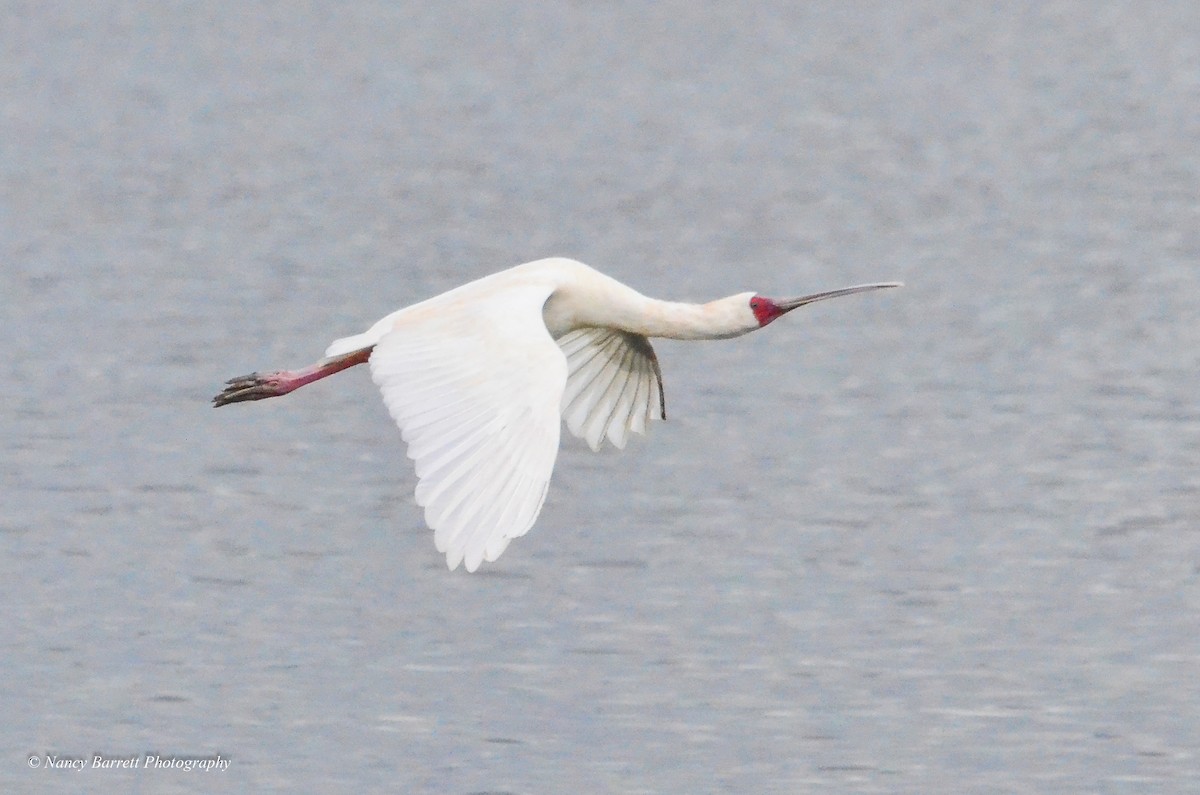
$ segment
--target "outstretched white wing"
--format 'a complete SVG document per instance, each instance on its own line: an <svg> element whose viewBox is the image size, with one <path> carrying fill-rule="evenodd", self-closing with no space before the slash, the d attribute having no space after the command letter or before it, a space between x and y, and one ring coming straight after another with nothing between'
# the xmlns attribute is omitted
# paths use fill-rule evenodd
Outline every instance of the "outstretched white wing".
<svg viewBox="0 0 1200 795"><path fill-rule="evenodd" d="M581 328L562 336L557 342L566 357L569 373L562 399L562 415L571 433L586 440L592 450L598 450L604 437L620 450L624 448L629 431L644 433L648 421L658 413L665 420L665 404L658 361L649 341L645 336L609 328Z"/></svg>
<svg viewBox="0 0 1200 795"><path fill-rule="evenodd" d="M494 561L513 538L523 535L532 526L543 504L557 454L560 431L560 405L567 376L567 362L546 329L541 310L552 288L521 284L468 300L427 301L418 311L397 313L393 327L376 344L369 361L373 380L379 385L389 412L400 427L418 476L416 498L452 571L463 561L468 571L475 571L483 560Z"/></svg>

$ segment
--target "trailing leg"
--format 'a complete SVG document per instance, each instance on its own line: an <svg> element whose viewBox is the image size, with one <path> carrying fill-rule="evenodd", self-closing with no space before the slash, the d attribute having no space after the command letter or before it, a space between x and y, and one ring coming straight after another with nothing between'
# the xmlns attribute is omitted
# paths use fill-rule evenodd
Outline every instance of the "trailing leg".
<svg viewBox="0 0 1200 795"><path fill-rule="evenodd" d="M367 362L373 347L369 347L340 356L328 358L306 368L296 371L277 371L263 374L255 373L230 379L223 390L211 400L215 408L233 403L258 400L284 395L300 387L334 374L350 367Z"/></svg>

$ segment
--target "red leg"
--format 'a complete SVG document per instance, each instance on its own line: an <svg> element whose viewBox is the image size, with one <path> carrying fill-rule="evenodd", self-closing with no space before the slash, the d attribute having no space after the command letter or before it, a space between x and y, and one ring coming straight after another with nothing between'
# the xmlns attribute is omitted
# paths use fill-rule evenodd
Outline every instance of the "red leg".
<svg viewBox="0 0 1200 795"><path fill-rule="evenodd" d="M213 398L214 408L232 403L257 400L284 395L300 387L334 374L350 367L367 362L373 348L367 348L342 356L324 360L298 371L280 371L264 374L254 373L228 380L225 389Z"/></svg>

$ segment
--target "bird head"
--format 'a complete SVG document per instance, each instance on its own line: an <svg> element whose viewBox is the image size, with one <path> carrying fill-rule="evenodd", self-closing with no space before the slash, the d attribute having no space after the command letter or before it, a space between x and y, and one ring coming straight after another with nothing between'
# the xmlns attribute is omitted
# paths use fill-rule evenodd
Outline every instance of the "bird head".
<svg viewBox="0 0 1200 795"><path fill-rule="evenodd" d="M787 299L772 299L756 294L751 295L749 299L749 307L759 327L764 327L777 318L796 308L822 300L879 289L904 286L902 282L885 282L864 284Z"/></svg>

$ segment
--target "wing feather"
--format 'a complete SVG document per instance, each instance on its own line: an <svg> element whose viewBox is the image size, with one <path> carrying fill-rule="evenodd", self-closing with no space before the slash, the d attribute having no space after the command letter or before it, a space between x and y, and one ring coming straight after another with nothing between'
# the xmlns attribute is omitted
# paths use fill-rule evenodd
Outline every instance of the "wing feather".
<svg viewBox="0 0 1200 795"><path fill-rule="evenodd" d="M590 413L584 426L584 436L595 450L606 434L622 393L626 386L630 377L636 374L635 368L630 360L634 355L632 349L624 347L609 360L605 373L607 384L603 393ZM624 439L609 434L610 441L619 448L623 445Z"/></svg>
<svg viewBox="0 0 1200 795"><path fill-rule="evenodd" d="M526 533L543 506L558 449L562 397L568 371L565 355L548 334L541 310L552 289L546 285L520 284L489 294L447 300L439 305L426 304L421 313L396 313L391 329L381 335L369 359L372 376L382 392L387 409L400 428L419 478L415 496L451 569L462 563L472 572L485 560L495 560L513 538Z"/></svg>
<svg viewBox="0 0 1200 795"><path fill-rule="evenodd" d="M605 335L593 343L576 349L567 359L570 374L564 394L563 407L570 407L577 412L574 421L581 424L586 420L590 406L588 395L592 393L601 393L607 384L605 378L606 372L611 378L610 358L620 353L620 340L610 335ZM564 416L571 422L572 413L564 410Z"/></svg>
<svg viewBox="0 0 1200 795"><path fill-rule="evenodd" d="M644 362L638 362L634 356L630 354L630 368L620 391L615 400L614 405L604 432L618 449L622 449L627 439L631 416L638 391L638 382L645 374Z"/></svg>
<svg viewBox="0 0 1200 795"><path fill-rule="evenodd" d="M562 416L572 434L584 439L593 450L598 450L605 437L619 450L625 445L629 432L644 433L648 420L658 414L665 420L665 404L662 399L661 374L657 359L648 339L641 335L609 328L582 328L564 335L557 342L566 359L569 374L562 398Z"/></svg>

